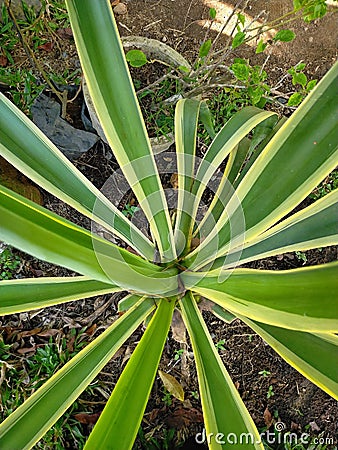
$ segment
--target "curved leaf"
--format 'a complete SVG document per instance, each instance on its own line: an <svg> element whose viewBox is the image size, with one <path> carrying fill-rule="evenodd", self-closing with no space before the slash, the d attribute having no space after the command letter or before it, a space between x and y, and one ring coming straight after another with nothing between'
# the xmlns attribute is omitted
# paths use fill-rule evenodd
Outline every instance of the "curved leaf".
<svg viewBox="0 0 338 450"><path fill-rule="evenodd" d="M85 450L107 450L112 448L112 442L116 449L131 449L138 431L152 386L154 381L164 345L166 340L175 304L175 300L169 301L163 298L158 304L157 309L140 342L133 353L117 383L109 400L104 409L85 446Z"/></svg>
<svg viewBox="0 0 338 450"><path fill-rule="evenodd" d="M257 333L284 359L292 366L331 396L338 400L338 373L333 362L336 360L338 347L338 337L335 335L328 335L308 333L286 329L265 324L240 317L249 326Z"/></svg>
<svg viewBox="0 0 338 450"><path fill-rule="evenodd" d="M206 297L233 313L241 315L267 324L300 331L334 333L338 331L337 287L338 289L337 274L338 262L323 265L283 271L269 271L249 269L240 269L219 271L218 276L214 274L193 273L185 272L179 276L186 287L201 295Z"/></svg>
<svg viewBox="0 0 338 450"><path fill-rule="evenodd" d="M125 341L136 329L155 307L153 299L142 300L136 306L118 319L103 333L73 358L17 409L0 425L0 446L4 449L30 449L61 416L91 382L108 362L114 354Z"/></svg>
<svg viewBox="0 0 338 450"><path fill-rule="evenodd" d="M192 215L193 199L191 195L191 191L194 177L197 127L200 107L200 102L192 99L183 99L178 102L175 111L175 134L177 161L178 177L178 188L177 211L174 234L176 243L177 254L181 254L184 250L190 246L190 235L192 227Z"/></svg>
<svg viewBox="0 0 338 450"><path fill-rule="evenodd" d="M167 204L152 151L125 58L123 49L109 0L95 2L88 0L66 0L67 7L78 52L92 101L106 137L125 177L136 195L137 199L149 222L152 233L157 243L163 261L175 259L175 249L172 229ZM87 20L91 16L96 20Z"/></svg>
<svg viewBox="0 0 338 450"><path fill-rule="evenodd" d="M42 278L34 278L10 280L4 280L0 282L0 315L12 314L50 306L93 296L116 292L122 290L118 286L93 280L86 277L46 277Z"/></svg>
<svg viewBox="0 0 338 450"><path fill-rule="evenodd" d="M151 260L154 256L154 245L91 183L81 173L33 123L14 105L0 92L0 152L10 163L40 186L70 205L88 217L94 220L113 232L141 254Z"/></svg>
<svg viewBox="0 0 338 450"><path fill-rule="evenodd" d="M245 231L245 240L249 241L265 231L288 213L304 199L337 164L338 158L336 131L336 117L338 113L338 106L335 97L338 74L338 63L336 63L291 117L279 130L269 142L241 181L211 234L205 237L202 244L186 257L186 265L191 268L201 267L200 262L204 259L204 264L227 251L231 242L244 240ZM214 250L210 256L208 249ZM199 263L193 264L196 257ZM203 230L200 238L203 239Z"/></svg>
<svg viewBox="0 0 338 450"><path fill-rule="evenodd" d="M236 449L242 448L245 442L245 449L263 449L263 445L259 444L260 437L251 417L247 410L222 361L216 350L204 321L197 307L196 302L192 294L188 293L180 301L182 316L189 333L195 358L206 433L210 438L209 449L221 449L230 447L227 438L236 436L238 442L230 446ZM244 436L249 440L240 441Z"/></svg>
<svg viewBox="0 0 338 450"><path fill-rule="evenodd" d="M202 197L202 195L212 176L222 162L236 147L240 142L254 127L275 113L263 111L255 107L247 107L238 112L223 126L214 139L208 149L197 170L196 176L192 188L192 194L196 196L195 205L195 213L196 215L197 207ZM198 226L201 227L203 222Z"/></svg>
<svg viewBox="0 0 338 450"><path fill-rule="evenodd" d="M308 207L296 213L287 219L251 240L240 249L231 251L224 257L218 258L209 270L221 267L226 268L233 266L234 263L241 264L251 261L291 251L304 250L338 244L338 229L337 225L338 209L338 190L332 192Z"/></svg>
<svg viewBox="0 0 338 450"><path fill-rule="evenodd" d="M0 185L0 239L36 257L68 268L96 280L144 293L148 290L150 295L158 293L170 292L177 283L177 278L173 269L165 271L160 267L150 263L107 241L96 236L32 202L5 188Z"/></svg>

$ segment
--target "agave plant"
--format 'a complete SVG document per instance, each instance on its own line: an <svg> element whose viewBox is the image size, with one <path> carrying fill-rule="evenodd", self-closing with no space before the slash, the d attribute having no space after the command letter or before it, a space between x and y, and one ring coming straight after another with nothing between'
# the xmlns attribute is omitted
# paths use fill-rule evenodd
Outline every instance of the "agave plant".
<svg viewBox="0 0 338 450"><path fill-rule="evenodd" d="M195 357L205 425L210 449L225 448L227 436L249 436L245 448L263 448L256 428L213 343L198 306L200 296L209 299L215 315L227 319L231 314L246 323L294 367L332 396L337 396L337 374L332 363L337 349L336 263L284 271L263 271L238 267L244 263L287 252L337 244L337 191L293 214L294 209L337 165L335 88L338 76L338 65L333 67L289 120L276 125L267 137L256 147L245 136L254 129L275 120L272 113L251 107L242 110L223 126L200 161L196 159L196 130L202 102L192 99L181 100L176 107L175 128L178 183L176 209L169 208L128 70L114 18L108 1L67 0L67 6L85 78L101 124L117 160L149 224L149 234L142 232L75 168L29 119L4 97L0 96L0 154L42 187L110 231L132 248L130 252L64 219L0 185L0 239L36 257L75 271L79 276L1 281L0 286L0 314L11 314L113 292L129 291L119 307L127 311L65 365L0 425L0 447L4 449L27 449L33 446L77 398L142 322L149 317L145 333L127 364L86 444L87 449L130 449L135 440L155 377L175 307L181 315L188 331ZM204 191L215 171L225 159L226 166L213 200L201 220L198 208ZM225 440L216 440L221 432Z"/></svg>

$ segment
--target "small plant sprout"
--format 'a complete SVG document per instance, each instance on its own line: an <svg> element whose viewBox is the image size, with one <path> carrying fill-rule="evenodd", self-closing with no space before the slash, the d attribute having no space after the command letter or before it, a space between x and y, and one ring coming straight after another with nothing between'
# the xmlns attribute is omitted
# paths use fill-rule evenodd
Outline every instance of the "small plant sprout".
<svg viewBox="0 0 338 450"><path fill-rule="evenodd" d="M295 254L298 260L303 261L303 263L304 265L307 261L307 257L305 252L300 251L296 251Z"/></svg>
<svg viewBox="0 0 338 450"><path fill-rule="evenodd" d="M270 374L271 376L271 372L267 370L263 370L259 372L258 373L258 374L265 378L269 376Z"/></svg>
<svg viewBox="0 0 338 450"><path fill-rule="evenodd" d="M14 255L10 247L6 247L3 249L0 248L0 280L8 280L13 278L16 271L20 265L20 258L16 255Z"/></svg>
<svg viewBox="0 0 338 450"><path fill-rule="evenodd" d="M171 406L172 402L172 395L164 386L163 390L164 396L162 398L162 402L167 406Z"/></svg>
<svg viewBox="0 0 338 450"><path fill-rule="evenodd" d="M140 210L140 208L136 206L132 205L129 203L127 203L124 208L122 212L126 217L130 217L132 218L135 214L136 212Z"/></svg>
<svg viewBox="0 0 338 450"><path fill-rule="evenodd" d="M191 391L190 393L193 398L197 400L199 400L200 396L199 397L199 392L197 391Z"/></svg>
<svg viewBox="0 0 338 450"><path fill-rule="evenodd" d="M222 350L220 351L224 351L227 349L224 347L225 341L226 340L222 339L216 343L215 344L216 349L219 351Z"/></svg>
<svg viewBox="0 0 338 450"><path fill-rule="evenodd" d="M177 361L180 359L184 352L184 349L178 349L180 350L175 350L174 355L174 360Z"/></svg>
<svg viewBox="0 0 338 450"><path fill-rule="evenodd" d="M270 384L267 392L267 399L269 399L273 396L275 395L275 394L273 390L273 386L271 385Z"/></svg>

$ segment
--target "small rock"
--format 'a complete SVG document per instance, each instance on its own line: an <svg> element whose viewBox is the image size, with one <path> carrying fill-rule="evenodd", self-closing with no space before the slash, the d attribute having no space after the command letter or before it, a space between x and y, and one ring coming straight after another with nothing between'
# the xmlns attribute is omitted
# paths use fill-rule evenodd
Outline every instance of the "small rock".
<svg viewBox="0 0 338 450"><path fill-rule="evenodd" d="M315 421L313 421L309 423L310 426L312 431L318 431L316 432L320 431L320 429L318 425L317 425Z"/></svg>
<svg viewBox="0 0 338 450"><path fill-rule="evenodd" d="M120 15L128 14L127 13L128 11L127 6L127 5L123 3L120 3L116 5L113 10L115 14Z"/></svg>
<svg viewBox="0 0 338 450"><path fill-rule="evenodd" d="M31 108L32 120L46 135L68 158L72 160L77 158L92 147L98 141L99 137L92 133L72 127L70 124L60 117L61 106L53 99L43 94L41 94L34 102Z"/></svg>

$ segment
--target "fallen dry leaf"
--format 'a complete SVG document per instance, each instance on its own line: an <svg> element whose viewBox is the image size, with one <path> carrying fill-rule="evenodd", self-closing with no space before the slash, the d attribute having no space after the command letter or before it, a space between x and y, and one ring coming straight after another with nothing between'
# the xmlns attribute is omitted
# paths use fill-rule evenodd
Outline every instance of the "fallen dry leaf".
<svg viewBox="0 0 338 450"><path fill-rule="evenodd" d="M38 46L38 49L41 50L48 52L49 52L53 49L54 45L54 42L48 42L44 44Z"/></svg>
<svg viewBox="0 0 338 450"><path fill-rule="evenodd" d="M65 28L61 28L57 30L57 34L61 39L66 40L68 39L69 40L73 38L73 36L72 29L69 27Z"/></svg>
<svg viewBox="0 0 338 450"><path fill-rule="evenodd" d="M170 180L171 186L172 184L173 189L178 189L178 175L177 173L173 173L171 176Z"/></svg>
<svg viewBox="0 0 338 450"><path fill-rule="evenodd" d="M49 337L47 338L54 336L59 335L57 334L62 334L62 331L57 329L51 329L53 328L42 331L37 334L40 337Z"/></svg>
<svg viewBox="0 0 338 450"><path fill-rule="evenodd" d="M0 67L6 67L8 63L8 60L6 56L2 55L0 55Z"/></svg>
<svg viewBox="0 0 338 450"><path fill-rule="evenodd" d="M176 308L174 312L172 319L171 326L172 335L173 339L180 343L186 343L186 328L180 313Z"/></svg>
<svg viewBox="0 0 338 450"><path fill-rule="evenodd" d="M21 348L17 350L17 353L21 354L34 353L35 353L36 349L36 346L32 346L34 347L26 348Z"/></svg>
<svg viewBox="0 0 338 450"><path fill-rule="evenodd" d="M123 366L130 358L133 352L133 348L129 346L128 345L125 351L125 354L122 361L121 366Z"/></svg>
<svg viewBox="0 0 338 450"><path fill-rule="evenodd" d="M185 408L179 408L175 410L173 414L166 418L166 422L169 426L178 430L184 427L189 427L191 423L203 423L203 417L202 412L194 408L187 409Z"/></svg>
<svg viewBox="0 0 338 450"><path fill-rule="evenodd" d="M122 15L127 14L128 10L126 4L122 3L118 3L114 8L113 10L115 14L120 15Z"/></svg>
<svg viewBox="0 0 338 450"><path fill-rule="evenodd" d="M271 413L268 408L266 408L263 414L264 421L268 429L271 426L272 422L272 417Z"/></svg>
<svg viewBox="0 0 338 450"><path fill-rule="evenodd" d="M78 413L80 414L75 414L74 417L77 421L83 424L87 424L87 425L96 423L101 413L88 414L86 413Z"/></svg>
<svg viewBox="0 0 338 450"><path fill-rule="evenodd" d="M20 339L26 337L37 335L41 333L42 329L43 328L35 328L35 329L23 331L17 334L17 338Z"/></svg>
<svg viewBox="0 0 338 450"><path fill-rule="evenodd" d="M120 3L120 0L112 0L111 2L111 6L115 6Z"/></svg>
<svg viewBox="0 0 338 450"><path fill-rule="evenodd" d="M181 401L184 401L184 391L182 385L171 375L166 373L159 370L158 372L164 386L170 394Z"/></svg>
<svg viewBox="0 0 338 450"><path fill-rule="evenodd" d="M85 332L85 334L89 335L87 336L92 336L96 330L97 326L98 325L94 324L90 326Z"/></svg>

